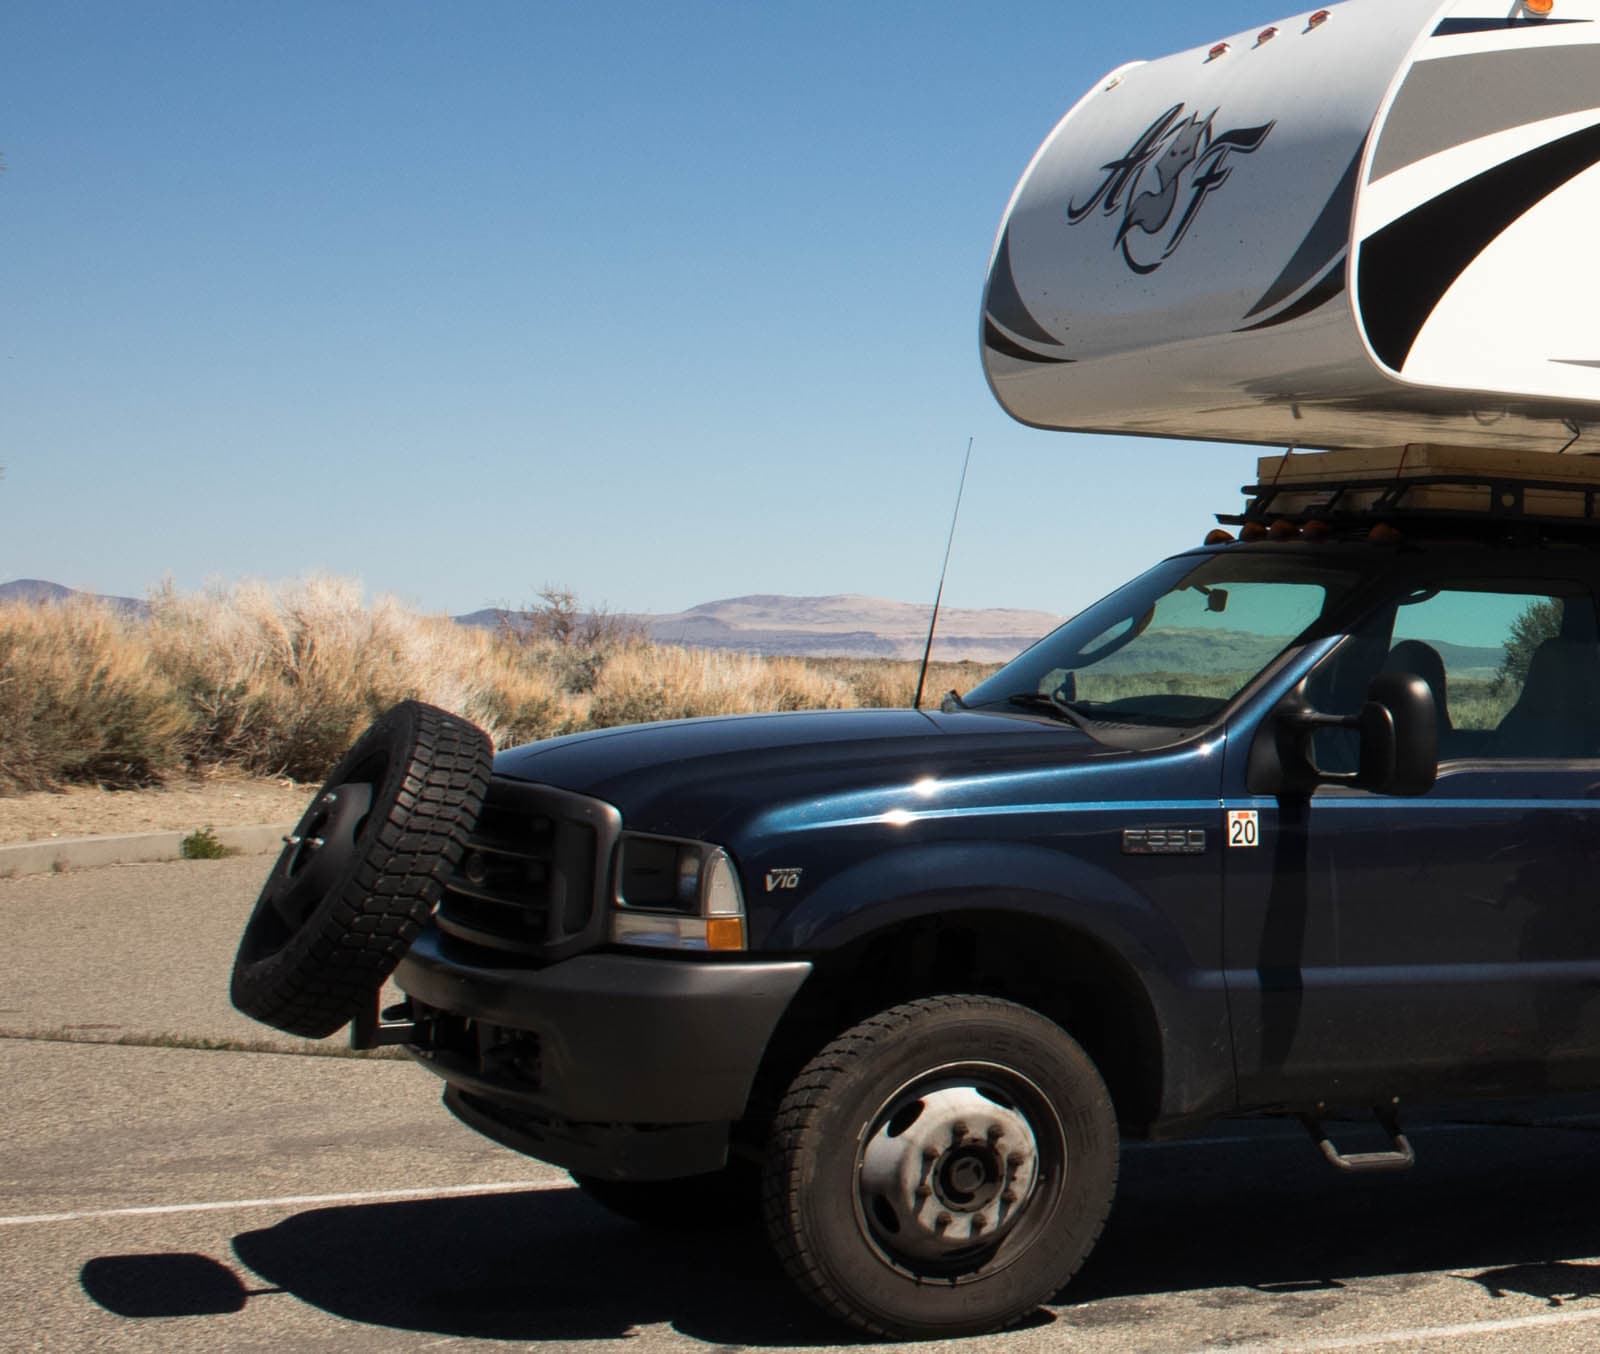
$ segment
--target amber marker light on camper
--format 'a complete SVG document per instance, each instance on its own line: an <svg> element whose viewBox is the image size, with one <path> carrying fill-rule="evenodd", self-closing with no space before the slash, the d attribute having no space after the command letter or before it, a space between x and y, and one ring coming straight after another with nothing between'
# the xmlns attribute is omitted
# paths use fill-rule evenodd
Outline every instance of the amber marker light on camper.
<svg viewBox="0 0 1600 1354"><path fill-rule="evenodd" d="M1522 0L1523 9L1529 14L1538 17L1545 17L1551 14L1554 8L1554 0Z"/></svg>

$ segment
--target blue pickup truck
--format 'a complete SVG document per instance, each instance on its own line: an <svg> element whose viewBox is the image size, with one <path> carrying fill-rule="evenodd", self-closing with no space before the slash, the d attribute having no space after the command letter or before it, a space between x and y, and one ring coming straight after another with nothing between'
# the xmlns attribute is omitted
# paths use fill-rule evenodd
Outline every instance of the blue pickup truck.
<svg viewBox="0 0 1600 1354"><path fill-rule="evenodd" d="M277 863L241 945L233 996L250 1014L306 1035L328 1035L354 1017L358 1043L399 1042L441 1078L453 1113L504 1145L566 1167L600 1202L638 1218L687 1225L758 1205L783 1262L804 1291L864 1330L912 1337L988 1330L1019 1318L1065 1283L1091 1248L1112 1204L1120 1136L1173 1136L1219 1116L1265 1111L1301 1113L1336 1166L1384 1170L1410 1160L1398 1113L1415 1104L1600 1085L1600 927L1589 890L1600 834L1594 798L1600 761L1600 561L1586 524L1499 516L1437 522L1392 511L1378 527L1277 526L1174 556L1080 614L981 684L931 710L813 712L684 721L574 735L498 754L463 721L411 702L380 720L333 774ZM1393 1140L1388 1151L1345 1155L1319 1127L1329 1107L1373 1109ZM390 969L408 1000L377 1019L374 992Z"/></svg>

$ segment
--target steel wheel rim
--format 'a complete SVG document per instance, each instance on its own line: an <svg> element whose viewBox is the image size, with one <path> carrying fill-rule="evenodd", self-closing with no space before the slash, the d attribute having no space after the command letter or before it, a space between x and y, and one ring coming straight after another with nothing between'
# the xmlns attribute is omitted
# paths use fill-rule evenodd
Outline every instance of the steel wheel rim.
<svg viewBox="0 0 1600 1354"><path fill-rule="evenodd" d="M1014 1069L985 1061L944 1064L907 1081L882 1102L858 1137L853 1184L854 1210L860 1235L885 1264L912 1278L957 1284L991 1276L1025 1252L1052 1215L1065 1183L1069 1154L1062 1119L1035 1081Z"/></svg>

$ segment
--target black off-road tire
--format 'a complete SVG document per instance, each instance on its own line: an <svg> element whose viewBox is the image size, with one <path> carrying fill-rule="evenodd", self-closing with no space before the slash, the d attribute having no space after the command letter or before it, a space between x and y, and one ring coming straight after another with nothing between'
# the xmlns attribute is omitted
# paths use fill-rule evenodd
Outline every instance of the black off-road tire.
<svg viewBox="0 0 1600 1354"><path fill-rule="evenodd" d="M583 1194L613 1214L634 1223L663 1231L706 1231L734 1226L742 1222L753 1224L761 1217L759 1172L752 1166L738 1161L715 1173L655 1181L618 1181L571 1171L571 1176Z"/></svg>
<svg viewBox="0 0 1600 1354"><path fill-rule="evenodd" d="M458 862L481 809L489 780L492 748L483 730L447 712L416 701L405 701L388 710L351 746L312 801L275 864L243 932L232 973L231 1000L241 1012L285 1032L315 1039L331 1035L365 1008L400 961L438 901L447 871Z"/></svg>
<svg viewBox="0 0 1600 1354"><path fill-rule="evenodd" d="M1026 1006L986 996L950 995L908 1002L869 1018L831 1041L794 1079L775 1118L763 1176L763 1206L770 1239L793 1282L829 1313L876 1337L923 1339L975 1335L1014 1325L1067 1283L1095 1244L1110 1210L1118 1171L1118 1136L1111 1100L1093 1063L1066 1031Z"/></svg>

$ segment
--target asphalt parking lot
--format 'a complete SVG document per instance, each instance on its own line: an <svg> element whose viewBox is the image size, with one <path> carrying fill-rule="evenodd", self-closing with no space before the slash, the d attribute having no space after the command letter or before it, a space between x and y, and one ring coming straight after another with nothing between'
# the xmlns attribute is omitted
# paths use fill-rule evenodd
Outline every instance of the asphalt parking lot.
<svg viewBox="0 0 1600 1354"><path fill-rule="evenodd" d="M443 1112L432 1077L404 1062L306 1056L301 1041L275 1038L229 1011L223 991L233 942L265 862L247 860L118 867L73 875L0 881L0 920L8 937L7 989L0 1003L0 1073L7 1088L0 1167L0 1349L227 1350L613 1349L620 1350L865 1348L794 1297L754 1231L665 1236L610 1218L553 1171L479 1139ZM1125 1152L1120 1199L1099 1249L1058 1302L1006 1336L949 1345L963 1349L1103 1351L1577 1350L1600 1348L1600 1101L1503 1108L1499 1125L1442 1120L1415 1128L1419 1165L1408 1175L1349 1179L1326 1167L1297 1128L1281 1122L1223 1125L1200 1139ZM177 1046L258 1037L282 1053Z"/></svg>

